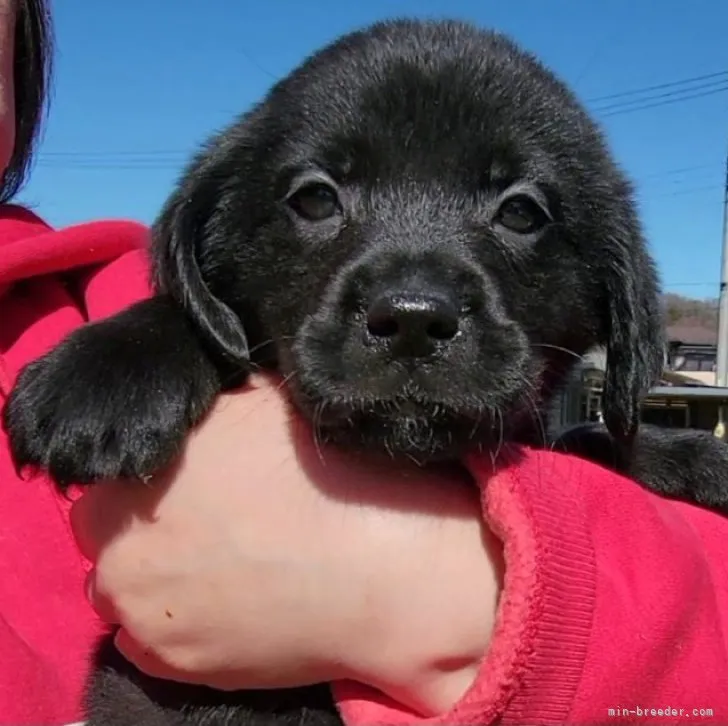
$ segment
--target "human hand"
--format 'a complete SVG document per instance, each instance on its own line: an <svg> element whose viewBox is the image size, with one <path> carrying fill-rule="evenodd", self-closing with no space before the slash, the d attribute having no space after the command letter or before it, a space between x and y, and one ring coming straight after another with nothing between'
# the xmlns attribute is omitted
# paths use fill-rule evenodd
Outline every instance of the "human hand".
<svg viewBox="0 0 728 726"><path fill-rule="evenodd" d="M316 446L310 425L292 413L274 381L260 377L245 392L222 397L208 419L192 434L179 466L156 477L151 486L115 481L90 489L73 507L72 520L82 550L96 564L88 583L92 601L104 620L121 624L116 643L125 656L150 675L225 689L283 687L349 678L371 685L424 714L442 711L458 699L473 680L492 628L498 589L495 547L481 525L479 495L468 482L422 469Z"/></svg>

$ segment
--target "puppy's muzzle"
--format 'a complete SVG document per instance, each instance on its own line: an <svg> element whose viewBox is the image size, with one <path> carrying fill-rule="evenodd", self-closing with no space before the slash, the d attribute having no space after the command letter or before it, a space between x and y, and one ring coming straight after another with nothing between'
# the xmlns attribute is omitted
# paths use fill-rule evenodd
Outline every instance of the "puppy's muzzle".
<svg viewBox="0 0 728 726"><path fill-rule="evenodd" d="M460 313L457 301L445 293L389 290L380 294L372 301L367 310L366 321L368 335L371 341L388 352L393 358L404 359L414 359L432 356L443 349L457 336L460 329Z"/></svg>

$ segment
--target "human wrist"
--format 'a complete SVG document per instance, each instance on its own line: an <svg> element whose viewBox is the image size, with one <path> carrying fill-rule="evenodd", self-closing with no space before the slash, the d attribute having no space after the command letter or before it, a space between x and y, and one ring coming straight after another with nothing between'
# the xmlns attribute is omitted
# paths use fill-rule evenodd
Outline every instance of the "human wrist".
<svg viewBox="0 0 728 726"><path fill-rule="evenodd" d="M479 493L472 488L451 483L446 489L423 491L421 495L435 497L437 505L429 515L418 514L407 517L395 533L387 533L388 552L382 552L380 569L373 578L361 627L357 628L351 653L355 661L353 678L382 691L392 698L423 715L432 715L446 711L460 699L475 680L493 630L502 574L502 557L500 545L482 520Z"/></svg>

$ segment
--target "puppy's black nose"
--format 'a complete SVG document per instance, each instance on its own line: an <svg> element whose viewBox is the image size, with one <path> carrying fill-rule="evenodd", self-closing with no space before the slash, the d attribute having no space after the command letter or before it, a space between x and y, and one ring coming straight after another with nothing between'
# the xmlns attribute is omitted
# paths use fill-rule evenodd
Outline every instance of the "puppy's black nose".
<svg viewBox="0 0 728 726"><path fill-rule="evenodd" d="M374 338L386 340L396 354L402 356L425 356L431 354L438 345L450 341L458 332L460 323L458 307L446 297L420 293L388 293L380 296L373 301L368 310L367 319L368 331Z"/></svg>

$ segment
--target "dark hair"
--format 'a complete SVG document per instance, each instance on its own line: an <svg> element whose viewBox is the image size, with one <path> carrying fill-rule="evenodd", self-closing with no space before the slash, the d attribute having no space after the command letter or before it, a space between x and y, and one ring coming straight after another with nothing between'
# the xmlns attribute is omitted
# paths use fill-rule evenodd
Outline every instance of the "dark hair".
<svg viewBox="0 0 728 726"><path fill-rule="evenodd" d="M19 191L26 179L32 160L47 105L52 69L53 42L50 12L47 0L16 0L15 41L13 70L15 92L15 140L12 154L8 165L0 180L0 203L7 202Z"/></svg>

